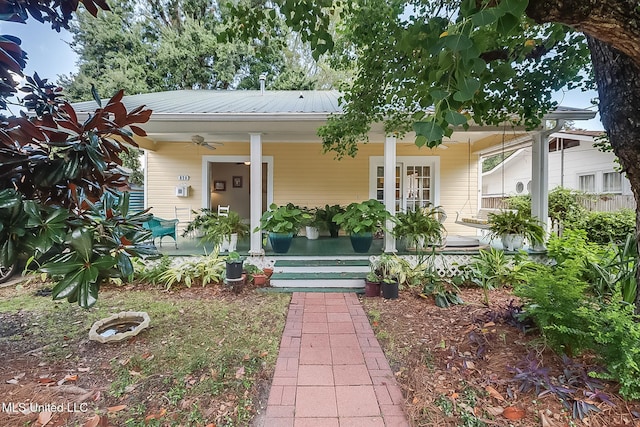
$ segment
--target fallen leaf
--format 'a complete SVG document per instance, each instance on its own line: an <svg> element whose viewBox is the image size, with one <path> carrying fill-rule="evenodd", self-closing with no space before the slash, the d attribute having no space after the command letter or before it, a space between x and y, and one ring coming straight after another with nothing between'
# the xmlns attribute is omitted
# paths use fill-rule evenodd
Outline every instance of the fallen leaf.
<svg viewBox="0 0 640 427"><path fill-rule="evenodd" d="M7 384L12 384L17 385L19 383L18 380L15 379L11 379L6 381Z"/></svg>
<svg viewBox="0 0 640 427"><path fill-rule="evenodd" d="M243 376L244 378L245 370L244 366L240 366L242 367L238 368L235 374L235 378L237 379L241 379Z"/></svg>
<svg viewBox="0 0 640 427"><path fill-rule="evenodd" d="M208 424L204 427L216 427L216 425L212 423Z"/></svg>
<svg viewBox="0 0 640 427"><path fill-rule="evenodd" d="M126 358L128 359L124 359L119 361L120 365L125 366L129 363L130 359L131 358Z"/></svg>
<svg viewBox="0 0 640 427"><path fill-rule="evenodd" d="M116 406L108 407L107 409L109 413L113 412L117 412L125 409L126 407L126 405L118 405Z"/></svg>
<svg viewBox="0 0 640 427"><path fill-rule="evenodd" d="M459 397L459 394L454 392L453 394L452 392L451 398L455 400L456 399Z"/></svg>
<svg viewBox="0 0 640 427"><path fill-rule="evenodd" d="M49 411L43 411L38 415L37 422L44 426L49 423L50 420L52 419L53 413Z"/></svg>
<svg viewBox="0 0 640 427"><path fill-rule="evenodd" d="M20 373L22 374L15 375L13 378L17 380L21 379L25 377L26 373Z"/></svg>
<svg viewBox="0 0 640 427"><path fill-rule="evenodd" d="M79 367L76 369L80 372L89 372L90 370L90 368L88 367Z"/></svg>
<svg viewBox="0 0 640 427"><path fill-rule="evenodd" d="M263 358L267 356L269 354L268 351L262 351L264 352L260 353L260 357Z"/></svg>
<svg viewBox="0 0 640 427"><path fill-rule="evenodd" d="M154 356L149 352L147 352L143 354L142 353L141 358L145 360L149 360L153 359Z"/></svg>
<svg viewBox="0 0 640 427"><path fill-rule="evenodd" d="M523 418L526 414L526 413L523 409L511 406L504 409L504 411L502 415L506 418L512 420L518 420Z"/></svg>
<svg viewBox="0 0 640 427"><path fill-rule="evenodd" d="M66 375L64 379L67 381L77 381L78 379L78 375L74 374L75 375Z"/></svg>
<svg viewBox="0 0 640 427"><path fill-rule="evenodd" d="M101 418L98 414L95 415L87 420L83 426L84 427L96 427L100 424Z"/></svg>
<svg viewBox="0 0 640 427"><path fill-rule="evenodd" d="M556 423L549 419L545 413L543 412L545 411L539 411L539 414L541 422L541 426L544 427L553 427L557 424Z"/></svg>
<svg viewBox="0 0 640 427"><path fill-rule="evenodd" d="M497 325L493 322L488 322L484 324L483 327L487 328L493 326Z"/></svg>
<svg viewBox="0 0 640 427"><path fill-rule="evenodd" d="M498 416L503 414L504 410L504 408L500 407L486 407L485 409L490 415L494 416Z"/></svg>
<svg viewBox="0 0 640 427"><path fill-rule="evenodd" d="M489 394L492 397L500 401L505 401L504 397L494 388L492 386L489 386L485 387L485 389Z"/></svg>
<svg viewBox="0 0 640 427"><path fill-rule="evenodd" d="M250 359L250 355L249 354L245 354L243 357L244 362L245 361L248 361Z"/></svg>
<svg viewBox="0 0 640 427"><path fill-rule="evenodd" d="M53 379L49 378L40 378L39 377L38 382L42 384L47 384L53 383L57 382Z"/></svg>

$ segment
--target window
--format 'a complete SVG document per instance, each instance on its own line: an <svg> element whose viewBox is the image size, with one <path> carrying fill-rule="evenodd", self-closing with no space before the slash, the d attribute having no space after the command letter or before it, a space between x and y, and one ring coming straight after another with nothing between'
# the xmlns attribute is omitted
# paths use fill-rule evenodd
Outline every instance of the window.
<svg viewBox="0 0 640 427"><path fill-rule="evenodd" d="M562 149L567 149L580 146L580 141L571 139L553 138L549 143L549 152L553 152Z"/></svg>
<svg viewBox="0 0 640 427"><path fill-rule="evenodd" d="M621 174L617 172L607 172L602 174L602 191L605 193L622 193L622 183Z"/></svg>
<svg viewBox="0 0 640 427"><path fill-rule="evenodd" d="M592 193L596 191L595 188L595 175L593 174L589 174L585 175L582 175L578 176L578 186L579 190L586 192L590 192Z"/></svg>
<svg viewBox="0 0 640 427"><path fill-rule="evenodd" d="M516 192L519 194L523 192L524 188L524 184L520 181L516 183Z"/></svg>

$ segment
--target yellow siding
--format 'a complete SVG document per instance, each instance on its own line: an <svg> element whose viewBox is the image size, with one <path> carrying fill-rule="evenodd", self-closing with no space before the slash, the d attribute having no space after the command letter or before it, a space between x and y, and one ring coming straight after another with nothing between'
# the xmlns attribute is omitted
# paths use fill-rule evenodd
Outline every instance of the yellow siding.
<svg viewBox="0 0 640 427"><path fill-rule="evenodd" d="M337 161L331 153L323 154L321 145L308 143L263 143L263 156L273 156L274 193L273 198L275 203L282 204L290 202L304 206L322 206L326 204L345 204L369 199L369 156L383 156L383 143L373 143L362 145L356 158L347 158ZM152 212L161 217L174 218L174 207L200 208L202 199L201 158L205 155L249 155L249 142L228 143L214 151L195 146L190 143L158 143L155 151L147 151L147 206L153 207ZM477 156L471 153L470 163L468 157L468 148L466 144L449 144L448 150L419 148L410 143L398 143L397 156L440 156L440 203L449 216L445 225L449 234L475 235L475 229L454 224L456 210L463 210L468 215L477 212ZM186 198L175 197L175 186L184 183L178 180L178 175L189 175L190 196Z"/></svg>

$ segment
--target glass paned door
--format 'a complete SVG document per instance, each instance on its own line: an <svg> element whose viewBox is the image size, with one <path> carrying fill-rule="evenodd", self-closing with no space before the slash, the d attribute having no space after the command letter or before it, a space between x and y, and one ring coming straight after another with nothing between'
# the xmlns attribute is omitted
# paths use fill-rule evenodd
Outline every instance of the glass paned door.
<svg viewBox="0 0 640 427"><path fill-rule="evenodd" d="M396 167L395 203L396 207L396 211L403 211L412 210L416 207L424 207L433 204L433 170L431 166L419 165L412 165L404 163L398 163ZM376 199L383 202L384 194L384 166L376 166Z"/></svg>

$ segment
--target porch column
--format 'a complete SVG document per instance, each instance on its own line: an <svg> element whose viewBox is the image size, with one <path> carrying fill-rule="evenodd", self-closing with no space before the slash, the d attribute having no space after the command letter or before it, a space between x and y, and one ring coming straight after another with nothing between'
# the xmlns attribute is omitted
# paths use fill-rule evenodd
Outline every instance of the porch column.
<svg viewBox="0 0 640 427"><path fill-rule="evenodd" d="M548 132L541 131L533 134L532 155L532 175L531 198L531 213L533 218L537 218L542 224L547 232L548 204L548 144L547 142ZM544 249L544 247L539 248L537 247L533 249Z"/></svg>
<svg viewBox="0 0 640 427"><path fill-rule="evenodd" d="M264 254L262 247L262 233L259 229L262 212L262 142L260 133L251 133L250 138L250 229L251 237L249 254L258 256Z"/></svg>
<svg viewBox="0 0 640 427"><path fill-rule="evenodd" d="M384 204L387 211L394 215L396 212L395 202L396 180L396 136L386 136L384 146L384 184L383 188L384 196ZM386 223L386 227L389 231L385 231L384 242L384 251L388 253L391 252L396 252L396 242L392 232L393 226L393 222L389 219Z"/></svg>

